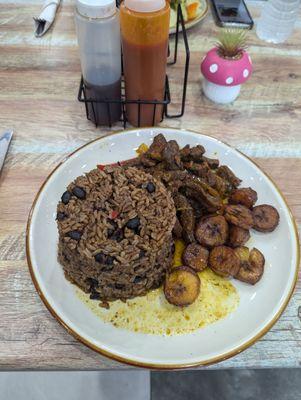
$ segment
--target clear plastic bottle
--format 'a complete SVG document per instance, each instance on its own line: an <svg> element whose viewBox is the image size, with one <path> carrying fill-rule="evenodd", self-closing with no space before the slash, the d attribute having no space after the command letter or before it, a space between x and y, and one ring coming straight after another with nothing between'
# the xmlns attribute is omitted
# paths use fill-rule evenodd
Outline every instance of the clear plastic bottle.
<svg viewBox="0 0 301 400"><path fill-rule="evenodd" d="M81 67L86 89L86 97L95 100L121 100L121 52L120 33L119 12L116 8L115 0L76 0L76 25L77 35L80 53ZM121 115L121 106L119 102L109 105L109 111L107 104L99 103L88 104L89 117L95 122L100 125L106 125L118 121Z"/></svg>
<svg viewBox="0 0 301 400"><path fill-rule="evenodd" d="M125 85L125 90L126 100L133 100L162 101L164 97L169 31L170 5L166 0L126 0L121 3L120 10ZM128 121L135 126L150 126L159 123L162 117L162 113L163 109L162 105L156 106L149 104L141 104L140 111L137 104L127 104L126 109Z"/></svg>
<svg viewBox="0 0 301 400"><path fill-rule="evenodd" d="M264 6L261 16L257 24L256 31L259 38L268 42L277 43L281 43L287 40L293 31L295 22L298 16L298 12L300 4L300 0L269 0Z"/></svg>

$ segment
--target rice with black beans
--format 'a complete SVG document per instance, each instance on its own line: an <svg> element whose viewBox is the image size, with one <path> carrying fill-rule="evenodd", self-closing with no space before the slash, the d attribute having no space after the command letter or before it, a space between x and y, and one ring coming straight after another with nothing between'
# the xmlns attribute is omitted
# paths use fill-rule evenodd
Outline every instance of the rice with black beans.
<svg viewBox="0 0 301 400"><path fill-rule="evenodd" d="M58 258L64 269L65 275L70 281L76 284L86 292L91 292L91 298L107 301L130 298L146 294L150 289L160 286L171 263L172 230L175 223L175 209L173 201L163 184L150 175L135 168L107 167L103 170L95 169L84 175L79 177L67 187L67 191L71 196L67 195L68 203L59 202L57 209L57 221L59 233ZM146 189L149 183L154 184L155 190L150 192Z"/></svg>

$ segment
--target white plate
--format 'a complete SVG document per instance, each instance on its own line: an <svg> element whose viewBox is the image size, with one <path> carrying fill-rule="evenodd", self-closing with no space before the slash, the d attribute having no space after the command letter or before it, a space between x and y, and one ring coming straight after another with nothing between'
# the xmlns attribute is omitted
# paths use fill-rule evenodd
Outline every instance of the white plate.
<svg viewBox="0 0 301 400"><path fill-rule="evenodd" d="M192 20L186 22L185 25L185 29L187 30L191 28L197 24L205 18L207 14L209 9L208 2L207 0L204 0L205 4L203 9L199 15L195 18ZM172 27L170 27L169 34L175 34L176 32L176 27L174 26ZM183 31L182 30L181 23L179 27L179 32Z"/></svg>
<svg viewBox="0 0 301 400"><path fill-rule="evenodd" d="M29 217L27 229L27 259L34 284L42 299L50 311L63 325L75 337L93 349L114 359L135 365L156 368L180 368L217 362L234 355L251 345L271 328L285 308L292 294L296 282L299 262L299 250L297 230L291 213L282 195L270 179L250 160L238 151L211 137L189 131L158 128L128 130L95 140L79 149L64 160L49 176L41 188L35 200ZM229 165L243 181L242 186L252 186L258 193L258 203L268 203L274 205L280 213L280 224L273 233L267 234L252 231L252 245L261 249L266 258L266 269L262 279L255 287L234 281L240 296L240 304L237 310L226 318L190 334L170 337L140 334L116 328L98 318L75 296L75 287L64 278L62 269L57 260L57 245L58 237L55 219L57 204L67 185L78 176L92 169L99 163L105 164L135 157L135 150L142 142L150 144L154 136L161 132L169 139L176 139L181 146L201 144L207 149L206 155L219 158L222 163Z"/></svg>

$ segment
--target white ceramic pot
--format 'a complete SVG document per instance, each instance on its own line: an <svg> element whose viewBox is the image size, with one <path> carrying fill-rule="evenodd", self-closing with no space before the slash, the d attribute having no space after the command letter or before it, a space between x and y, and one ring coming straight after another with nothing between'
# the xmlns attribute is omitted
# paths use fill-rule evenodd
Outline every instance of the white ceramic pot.
<svg viewBox="0 0 301 400"><path fill-rule="evenodd" d="M204 93L207 98L216 103L225 104L233 102L238 96L240 92L241 86L242 85L238 85L230 87L222 86L209 81L205 78L204 77L202 84L203 93Z"/></svg>

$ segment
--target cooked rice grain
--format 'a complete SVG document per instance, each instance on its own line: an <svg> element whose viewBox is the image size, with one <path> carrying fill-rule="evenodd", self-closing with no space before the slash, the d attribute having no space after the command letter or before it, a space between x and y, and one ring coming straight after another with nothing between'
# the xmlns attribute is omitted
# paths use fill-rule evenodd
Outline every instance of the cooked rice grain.
<svg viewBox="0 0 301 400"><path fill-rule="evenodd" d="M68 204L59 203L57 209L58 213L64 213L65 217L57 221L59 233L58 255L59 261L63 266L66 277L85 291L96 294L101 300L108 301L119 299L126 299L145 294L151 289L160 285L171 262L172 231L175 221L175 208L171 197L163 185L150 175L135 168L107 167L102 171L97 168L78 178L68 186L67 190L72 193L74 187L79 187L85 191L86 199L80 199L72 195ZM139 229L134 230L126 227L128 221L137 217L140 221ZM144 186L151 181L157 189L152 193L148 193ZM79 232L81 236L79 240L72 239L69 233L73 231ZM112 212L117 212L118 216L112 220Z"/></svg>

